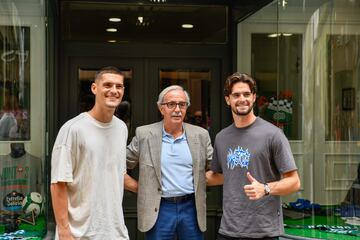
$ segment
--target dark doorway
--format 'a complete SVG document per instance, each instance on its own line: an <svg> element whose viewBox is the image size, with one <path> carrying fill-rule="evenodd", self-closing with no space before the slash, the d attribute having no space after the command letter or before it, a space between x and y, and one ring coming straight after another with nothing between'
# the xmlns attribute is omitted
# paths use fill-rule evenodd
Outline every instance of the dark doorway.
<svg viewBox="0 0 360 240"><path fill-rule="evenodd" d="M62 105L68 107L63 109L69 115L76 115L83 111L89 110L93 103L90 87L94 77L95 72L102 67L110 65L118 67L125 72L125 87L126 91L121 105L117 112L127 125L129 129L129 142L134 134L135 128L141 125L158 121L161 119L157 109L156 103L159 92L168 85L175 84L181 85L190 93L191 101L191 105L188 111L187 121L192 123L201 125L210 131L213 137L220 126L219 109L219 102L217 97L210 97L218 95L219 84L220 66L219 61L208 59L171 59L167 58L159 59L150 58L144 59L129 59L110 57L95 58L91 57L72 57L70 61L69 78L66 88L69 93L68 97L62 99ZM136 230L136 195L131 193L124 193L124 206L125 218L131 239L142 239L143 235ZM209 215L208 224L213 226L213 232L216 228L217 214L220 204L220 194L218 188L208 189L208 208L213 211L213 216ZM200 111L203 115L200 118L199 123L195 118ZM136 178L137 174L136 168L131 174ZM206 234L212 235L215 233L210 231ZM125 115L122 108L127 108Z"/></svg>
<svg viewBox="0 0 360 240"><path fill-rule="evenodd" d="M116 113L126 122L129 129L129 142L134 134L136 127L158 121L162 118L157 109L156 103L159 92L165 87L171 84L177 84L182 86L190 93L191 105L188 112L187 121L201 126L209 130L212 140L224 124L226 117L221 88L224 78L230 71L230 63L231 49L227 43L228 39L228 9L227 5L214 7L204 6L187 6L183 5L161 6L154 4L144 5L140 8L135 4L103 3L72 1L60 1L61 13L61 19L59 41L60 55L58 68L59 74L57 84L57 120L55 124L58 129L65 122L91 106L93 100L89 90L95 71L105 66L115 66L124 71L126 76L125 83L125 93L122 104ZM206 239L214 239L217 231L221 214L221 193L219 188L209 188L207 193L208 229L206 233ZM125 191L124 198L124 215L131 239L144 239L143 234L137 231L136 202L136 195ZM121 13L131 19L141 13L145 16L152 16L154 11L158 13L154 16L153 28L145 26L137 26L135 22L126 22L124 16L118 23L110 22L109 17ZM105 31L104 26L114 27L117 23L119 25L115 34ZM180 22L193 23L193 28L187 29L181 27ZM136 178L137 170L130 173Z"/></svg>

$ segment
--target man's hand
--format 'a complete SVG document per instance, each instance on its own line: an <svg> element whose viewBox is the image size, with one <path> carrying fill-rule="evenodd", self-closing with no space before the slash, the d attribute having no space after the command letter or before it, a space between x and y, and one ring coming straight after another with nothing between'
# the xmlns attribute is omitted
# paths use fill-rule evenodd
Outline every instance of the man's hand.
<svg viewBox="0 0 360 240"><path fill-rule="evenodd" d="M207 186L213 186L222 185L224 183L224 179L223 174L219 173L216 173L210 170L206 172L206 180Z"/></svg>
<svg viewBox="0 0 360 240"><path fill-rule="evenodd" d="M247 177L250 183L250 184L244 186L244 190L246 195L248 196L250 200L256 200L262 198L265 194L264 188L264 184L260 183L253 177L251 175L248 171L247 173Z"/></svg>
<svg viewBox="0 0 360 240"><path fill-rule="evenodd" d="M59 227L58 225L58 230L59 240L75 240L74 237L73 237L71 232L69 226L65 227Z"/></svg>
<svg viewBox="0 0 360 240"><path fill-rule="evenodd" d="M130 192L137 193L138 189L138 182L129 175L126 173L124 176L124 186L125 190L132 191Z"/></svg>

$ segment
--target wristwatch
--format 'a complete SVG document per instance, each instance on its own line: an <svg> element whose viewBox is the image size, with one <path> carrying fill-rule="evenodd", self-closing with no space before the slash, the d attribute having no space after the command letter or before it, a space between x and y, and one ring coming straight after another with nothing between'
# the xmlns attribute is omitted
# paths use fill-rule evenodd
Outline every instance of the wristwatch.
<svg viewBox="0 0 360 240"><path fill-rule="evenodd" d="M270 195L271 190L267 183L265 183L264 186L264 191L266 196L269 195Z"/></svg>

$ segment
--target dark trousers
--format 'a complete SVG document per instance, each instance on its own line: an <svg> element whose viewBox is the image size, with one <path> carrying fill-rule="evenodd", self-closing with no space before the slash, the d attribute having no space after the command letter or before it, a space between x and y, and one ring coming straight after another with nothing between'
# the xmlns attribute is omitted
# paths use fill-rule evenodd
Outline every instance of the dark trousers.
<svg viewBox="0 0 360 240"><path fill-rule="evenodd" d="M278 237L272 237L256 238L251 238L235 237L231 237L223 235L219 233L218 232L217 239L218 240L277 240L280 238Z"/></svg>
<svg viewBox="0 0 360 240"><path fill-rule="evenodd" d="M175 239L180 240L203 240L204 237L198 226L197 219L195 203L195 199L193 198L182 201L176 202L161 200L159 214L156 222L154 226L150 231L146 232L146 240L171 240Z"/></svg>

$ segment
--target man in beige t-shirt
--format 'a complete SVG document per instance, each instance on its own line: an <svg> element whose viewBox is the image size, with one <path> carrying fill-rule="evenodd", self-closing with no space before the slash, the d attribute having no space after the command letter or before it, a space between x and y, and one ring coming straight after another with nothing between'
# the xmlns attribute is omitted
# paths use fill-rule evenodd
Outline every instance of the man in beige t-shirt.
<svg viewBox="0 0 360 240"><path fill-rule="evenodd" d="M124 122L114 116L114 111L121 101L124 91L124 75L117 69L113 67L107 67L100 70L97 74L91 89L95 97L95 104L91 110L83 113L65 123L60 130L55 143L52 154L51 183L52 202L57 225L56 232L56 239L64 239L123 240L129 239L128 232L124 222L122 204L124 184L124 178L126 174L125 158L128 131Z"/></svg>

